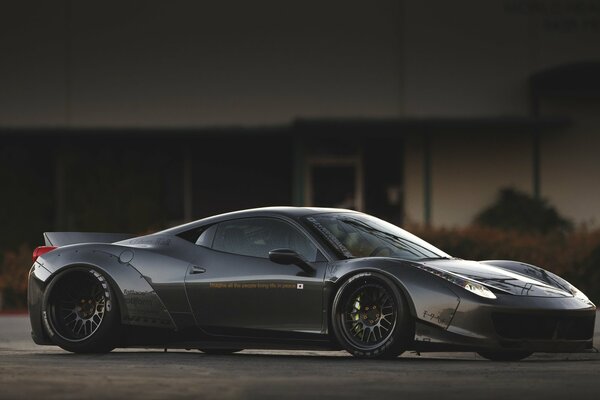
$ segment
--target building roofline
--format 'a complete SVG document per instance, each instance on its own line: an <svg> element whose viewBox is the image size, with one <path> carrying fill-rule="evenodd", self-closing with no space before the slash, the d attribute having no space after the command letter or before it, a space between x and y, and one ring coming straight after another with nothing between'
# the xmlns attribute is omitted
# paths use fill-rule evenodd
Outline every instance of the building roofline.
<svg viewBox="0 0 600 400"><path fill-rule="evenodd" d="M532 117L528 116L485 116L483 117L427 117L381 118L362 117L350 118L298 118L288 124L276 125L191 127L125 127L82 127L60 126L32 126L28 127L0 126L0 135L65 135L90 136L121 135L125 133L131 135L150 135L159 136L176 134L193 136L202 135L292 135L299 132L304 134L313 132L318 133L326 131L333 135L339 134L358 133L363 130L368 129L370 133L374 130L383 133L391 133L395 134L428 132L435 133L462 131L490 132L495 131L526 131L533 130L544 131L567 127L571 124L571 119L567 117L555 116Z"/></svg>

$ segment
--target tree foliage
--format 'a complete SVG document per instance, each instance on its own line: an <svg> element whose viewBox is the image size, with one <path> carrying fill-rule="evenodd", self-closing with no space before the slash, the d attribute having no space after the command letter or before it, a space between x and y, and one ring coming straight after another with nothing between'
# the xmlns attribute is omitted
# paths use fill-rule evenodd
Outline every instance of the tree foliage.
<svg viewBox="0 0 600 400"><path fill-rule="evenodd" d="M31 262L32 249L26 245L22 245L16 250L5 251L0 264L0 289L3 299L3 308L12 309L22 309L26 308L27 287L27 278Z"/></svg>
<svg viewBox="0 0 600 400"><path fill-rule="evenodd" d="M555 231L559 231L563 232L572 230L572 223L568 220L559 214L557 210L553 207L544 199L537 199L525 193L516 190L512 188L503 188L500 192L495 202L477 215L474 220L474 224L484 227L495 228L503 230L509 230L521 232L540 233L547 233Z"/></svg>

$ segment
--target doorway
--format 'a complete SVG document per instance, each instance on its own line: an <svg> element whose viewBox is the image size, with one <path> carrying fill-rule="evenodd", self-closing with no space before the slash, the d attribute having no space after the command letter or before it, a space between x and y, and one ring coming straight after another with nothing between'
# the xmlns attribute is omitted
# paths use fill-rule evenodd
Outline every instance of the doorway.
<svg viewBox="0 0 600 400"><path fill-rule="evenodd" d="M309 206L342 208L364 211L364 190L362 157L358 156L321 156L308 159L305 174L305 204Z"/></svg>

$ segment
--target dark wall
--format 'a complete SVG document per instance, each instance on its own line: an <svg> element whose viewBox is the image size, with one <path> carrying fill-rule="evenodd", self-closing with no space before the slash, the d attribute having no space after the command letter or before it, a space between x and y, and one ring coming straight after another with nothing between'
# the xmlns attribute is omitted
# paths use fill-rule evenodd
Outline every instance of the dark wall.
<svg viewBox="0 0 600 400"><path fill-rule="evenodd" d="M50 144L50 140L33 137L27 138L0 138L0 183L1 187L0 196L0 249L15 248L24 243L33 243L41 240L41 233L53 226L53 168L48 162L44 162Z"/></svg>
<svg viewBox="0 0 600 400"><path fill-rule="evenodd" d="M2 136L0 151L0 177L2 184L2 206L0 210L0 249L14 248L25 242L33 246L41 244L43 232L53 230L122 232L141 233L161 229L171 225L184 222L184 156L187 151L192 157L192 218L199 218L217 213L258 206L290 204L292 185L292 156L291 139L279 136L251 136L233 133L199 136L195 134L177 132L156 134L127 132L76 133L69 135L58 132L37 134L30 132Z"/></svg>
<svg viewBox="0 0 600 400"><path fill-rule="evenodd" d="M193 212L196 218L239 209L275 205L290 205L292 198L293 177L292 138L276 136L229 136L198 138L195 143L193 154L194 177Z"/></svg>
<svg viewBox="0 0 600 400"><path fill-rule="evenodd" d="M403 167L404 141L397 135L370 135L368 140L363 141L363 150L365 185L365 212L399 225L403 224Z"/></svg>
<svg viewBox="0 0 600 400"><path fill-rule="evenodd" d="M286 123L298 116L370 116L395 115L399 106L400 35L397 22L401 12L398 0L361 1L357 0L300 1L284 2L276 0L239 1L158 0L128 1L30 0L25 2L3 1L0 16L0 47L3 57L0 68L0 126L141 127L187 126L194 127Z"/></svg>

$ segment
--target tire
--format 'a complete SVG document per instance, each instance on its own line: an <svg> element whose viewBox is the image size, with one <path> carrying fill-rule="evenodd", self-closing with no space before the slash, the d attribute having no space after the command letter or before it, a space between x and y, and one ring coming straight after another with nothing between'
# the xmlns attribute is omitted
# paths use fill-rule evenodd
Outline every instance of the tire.
<svg viewBox="0 0 600 400"><path fill-rule="evenodd" d="M340 345L355 357L364 358L393 358L403 353L414 338L414 324L410 316L406 300L398 288L389 278L377 273L361 273L352 277L343 284L337 292L332 305L332 327L335 335Z"/></svg>
<svg viewBox="0 0 600 400"><path fill-rule="evenodd" d="M213 355L228 355L244 350L242 349L218 349L214 348L216 349L197 349L199 350L206 354Z"/></svg>
<svg viewBox="0 0 600 400"><path fill-rule="evenodd" d="M106 353L114 349L118 343L120 335L120 320L119 309L115 293L107 279L100 272L88 267L75 267L60 273L51 281L45 291L42 302L42 318L45 329L53 342L65 350L76 353Z"/></svg>
<svg viewBox="0 0 600 400"><path fill-rule="evenodd" d="M478 352L479 355L489 360L494 361L519 361L528 357L533 354L532 352L520 351L498 351L494 352L493 350L489 352Z"/></svg>

